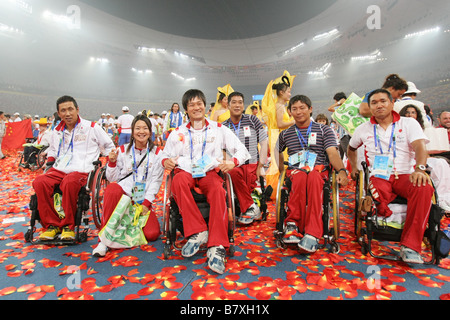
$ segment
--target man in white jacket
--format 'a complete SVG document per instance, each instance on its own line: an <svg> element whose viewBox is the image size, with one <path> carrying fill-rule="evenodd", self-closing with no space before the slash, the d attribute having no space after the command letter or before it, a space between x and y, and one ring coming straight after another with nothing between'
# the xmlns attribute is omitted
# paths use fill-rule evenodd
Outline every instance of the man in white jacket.
<svg viewBox="0 0 450 320"><path fill-rule="evenodd" d="M48 163L54 162L53 166L47 173L36 178L33 185L38 201L38 208L42 225L45 230L39 236L41 240L53 240L61 232L61 240L73 240L75 236L74 231L75 223L74 219L76 210L79 191L86 184L89 173L94 170L94 162L98 160L100 154L107 155L114 147L112 140L98 124L80 118L78 105L74 98L66 95L57 100L57 112L62 121L54 130L48 151ZM64 216L59 216L55 210L52 195L56 185L59 185L63 194L62 205Z"/></svg>
<svg viewBox="0 0 450 320"><path fill-rule="evenodd" d="M225 249L230 246L228 235L228 218L223 180L218 174L219 170L225 174L234 168L243 164L251 158L249 152L232 131L228 128L205 118L206 98L202 91L193 89L186 92L182 102L190 121L182 125L170 134L162 155L162 163L166 170L175 170L171 188L183 219L185 237L189 239L182 251L183 257L191 257L197 253L201 245L207 244L208 250L208 264L211 270L220 274L225 272ZM205 221L192 196L191 191L194 187L198 187L206 197L210 205L209 226ZM231 161L225 161L223 157L223 149L232 155Z"/></svg>

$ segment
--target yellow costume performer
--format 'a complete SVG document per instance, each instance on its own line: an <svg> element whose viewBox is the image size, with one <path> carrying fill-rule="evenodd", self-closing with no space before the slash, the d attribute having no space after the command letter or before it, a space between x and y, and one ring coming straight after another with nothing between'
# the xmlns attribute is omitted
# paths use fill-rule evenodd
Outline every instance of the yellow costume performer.
<svg viewBox="0 0 450 320"><path fill-rule="evenodd" d="M234 91L230 84L229 84L222 88L218 87L218 91L215 105L211 113L211 115L210 119L214 120L215 118L215 113L224 108L219 100L222 94L223 94L228 98L229 95L234 92ZM227 110L223 113L219 115L216 121L216 122L220 123L224 122L230 118L230 112L227 107Z"/></svg>
<svg viewBox="0 0 450 320"><path fill-rule="evenodd" d="M251 108L254 106L258 108L258 112L256 115L258 119L262 122L263 126L266 125L267 120L267 116L265 115L260 107L259 101L256 101L247 107L245 114L249 115L253 115L253 111Z"/></svg>
<svg viewBox="0 0 450 320"><path fill-rule="evenodd" d="M291 76L286 70L281 78L271 81L268 85L262 103L262 110L266 117L269 139L269 145L271 156L271 161L270 166L266 173L266 186L272 186L273 190L272 197L273 201L276 199L279 176L279 170L276 161L276 157L278 154L275 150L275 148L279 135L282 130L279 129L277 122L277 109L276 107L278 99L276 90L272 89L274 85L284 83L288 85L291 89L296 76ZM283 122L289 122L293 119L288 115L287 108L283 116Z"/></svg>

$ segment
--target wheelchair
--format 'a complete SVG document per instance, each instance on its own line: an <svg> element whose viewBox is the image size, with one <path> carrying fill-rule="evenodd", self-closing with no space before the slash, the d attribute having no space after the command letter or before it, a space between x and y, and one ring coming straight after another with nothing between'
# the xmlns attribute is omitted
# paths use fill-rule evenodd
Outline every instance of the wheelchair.
<svg viewBox="0 0 450 320"><path fill-rule="evenodd" d="M339 185L337 181L337 173L329 167L324 169L328 172L328 177L325 179L323 197L323 213L322 217L323 225L323 243L319 243L319 249L323 249L329 244L332 253L340 253L340 246L337 241L340 237L340 220L339 197ZM276 202L276 230L274 231L275 241L278 248L285 249L290 245L283 241L284 233L285 221L287 217L288 204L292 187L292 181L287 175L287 170L284 170L280 175L277 189ZM288 170L295 168L289 167L289 163L285 161L285 165Z"/></svg>
<svg viewBox="0 0 450 320"><path fill-rule="evenodd" d="M26 157L25 158L25 153L24 151L20 151L18 157L16 161L18 167L18 171L22 171L22 168L27 168L34 172L44 167L47 158L46 151L48 148L48 146L40 146L35 148L34 148L32 152Z"/></svg>
<svg viewBox="0 0 450 320"><path fill-rule="evenodd" d="M174 175L173 171L167 175L164 190L163 211L163 224L164 254L164 258L168 259L171 257L173 250L180 251L187 240L184 236L183 221L177 205L171 192L171 185ZM226 192L226 203L228 215L228 236L230 244L228 251L229 256L234 256L235 250L234 232L236 227L235 208L235 197L232 182L230 175L219 172L219 174L223 180L223 186ZM210 206L206 199L206 196L202 194L200 190L194 188L191 191L198 208L206 222L208 222Z"/></svg>
<svg viewBox="0 0 450 320"><path fill-rule="evenodd" d="M375 258L393 261L401 261L399 255L394 253L394 249L387 246L383 249L380 248L374 249L374 241L400 243L403 231L403 227L400 223L388 221L386 218L378 216L377 203L373 198L372 193L369 187L369 169L366 162L362 162L362 168L356 178L355 201L355 214L354 219L355 233L358 242L361 246L361 252L365 255L369 254ZM432 204L427 227L425 233L423 242L427 245L427 252L430 257L428 260L424 259L424 265L439 265L440 261L448 255L448 251L442 254L440 247L442 238L446 235L440 229L442 219L446 213L436 204L438 203L437 194L435 193L432 200ZM407 206L407 200L398 196L391 204Z"/></svg>
<svg viewBox="0 0 450 320"><path fill-rule="evenodd" d="M47 241L41 240L34 240L34 234L36 230L36 223L41 221L38 208L38 200L36 194L32 195L30 200L29 207L31 211L31 215L30 224L25 235L25 243L52 245L61 246L74 245L86 242L88 238L89 226L90 221L89 214L89 210L92 206L92 218L97 228L99 229L101 224L101 216L102 210L98 203L101 203L105 185L105 167L102 167L102 162L99 160L93 163L95 167L93 171L89 173L86 185L81 188L78 195L77 207L75 215L75 239L70 241L64 241L57 238L54 240ZM63 196L58 184L54 189L53 196L57 194L61 197Z"/></svg>

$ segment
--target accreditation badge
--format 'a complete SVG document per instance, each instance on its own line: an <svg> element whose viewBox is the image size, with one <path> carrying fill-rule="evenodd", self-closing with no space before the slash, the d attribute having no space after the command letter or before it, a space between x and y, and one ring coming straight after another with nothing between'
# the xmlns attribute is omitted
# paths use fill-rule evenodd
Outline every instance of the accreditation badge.
<svg viewBox="0 0 450 320"><path fill-rule="evenodd" d="M134 202L139 204L141 205L144 203L145 199L145 193L146 183L140 182L136 182L134 185L132 198Z"/></svg>
<svg viewBox="0 0 450 320"><path fill-rule="evenodd" d="M390 156L377 155L376 157L375 155L374 163L372 169L372 175L378 178L384 179L385 180L389 180L393 170L393 161Z"/></svg>

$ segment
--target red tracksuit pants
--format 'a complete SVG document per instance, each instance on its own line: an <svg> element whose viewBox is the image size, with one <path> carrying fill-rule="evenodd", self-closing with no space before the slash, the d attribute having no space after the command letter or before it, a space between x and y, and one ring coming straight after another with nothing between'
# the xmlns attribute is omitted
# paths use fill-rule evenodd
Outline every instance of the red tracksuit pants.
<svg viewBox="0 0 450 320"><path fill-rule="evenodd" d="M228 218L226 202L226 193L223 187L223 179L213 170L208 172L204 178L194 179L191 174L180 169L176 169L171 188L172 193L180 211L183 221L184 234L186 238L201 232L209 231L208 248L221 245L225 248L230 247L228 236ZM209 227L206 223L194 200L191 190L195 188L199 188L206 198L210 206L209 221Z"/></svg>
<svg viewBox="0 0 450 320"><path fill-rule="evenodd" d="M300 232L304 231L305 233L317 238L321 238L323 235L323 222L322 218L323 212L323 195L324 179L328 179L328 171L322 172L315 170L308 173L298 170L289 170L286 175L290 177L292 182L292 186L288 203L287 217L285 223L290 222L294 222L298 227Z"/></svg>
<svg viewBox="0 0 450 320"><path fill-rule="evenodd" d="M38 202L38 208L42 227L47 228L53 226L61 228L67 226L72 230L74 230L75 224L75 215L77 207L78 196L81 188L86 185L88 176L87 173L74 172L69 174L64 173L55 169L51 168L47 173L36 178L33 183L33 187L37 196ZM59 185L63 195L62 198L62 206L66 218L60 219L54 208L54 204L53 193L56 185Z"/></svg>
<svg viewBox="0 0 450 320"><path fill-rule="evenodd" d="M379 215L387 217L391 216L392 212L387 205L399 196L407 200L407 215L402 235L401 244L417 252L421 252L421 245L428 220L432 201L432 197L434 193L434 189L431 185L414 187L409 180L409 175L400 175L397 181L393 175L389 181L374 177L370 178L370 186L373 198L381 204L377 207Z"/></svg>
<svg viewBox="0 0 450 320"><path fill-rule="evenodd" d="M120 200L122 195L126 195L122 188L119 184L115 183L110 183L107 187L104 193L103 202L103 210L101 230L106 225L115 209ZM143 229L144 234L147 241L150 242L156 241L161 233L160 226L153 208L152 207L147 223Z"/></svg>
<svg viewBox="0 0 450 320"><path fill-rule="evenodd" d="M233 185L233 190L239 202L241 213L245 213L254 202L251 195L254 190L256 186L256 181L257 177L256 174L257 164L250 164L235 168L229 172Z"/></svg>

